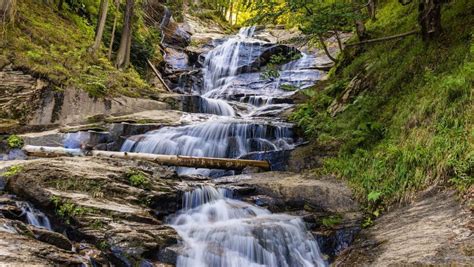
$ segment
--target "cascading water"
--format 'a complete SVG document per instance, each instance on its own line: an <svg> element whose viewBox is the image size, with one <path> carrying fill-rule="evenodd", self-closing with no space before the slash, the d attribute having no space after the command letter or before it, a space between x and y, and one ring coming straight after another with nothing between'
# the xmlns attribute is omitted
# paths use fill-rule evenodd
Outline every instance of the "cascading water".
<svg viewBox="0 0 474 267"><path fill-rule="evenodd" d="M21 208L24 215L25 215L28 222L30 224L37 227L45 228L51 231L52 230L50 222L47 216L42 212L34 208L30 203L26 202L17 202L17 206Z"/></svg>
<svg viewBox="0 0 474 267"><path fill-rule="evenodd" d="M143 135L130 138L123 144L121 151L195 156L236 158L252 152L259 152L292 149L296 143L290 125L282 123L274 118L278 113L291 106L291 102L287 98L295 92L283 91L279 86L283 84L289 84L303 88L314 84L320 77L320 73L313 68L314 57L306 55L292 62L282 65L279 79L264 80L254 65L261 58L263 54L274 48L275 44L253 38L255 27L248 27L240 30L239 34L224 41L215 41L217 46L205 56L202 73L202 86L192 86L198 90L193 92L201 95L202 99L199 103L200 112L221 115L212 117L208 121L179 127L166 127ZM209 175L210 171L200 169L194 171L188 168L180 168L179 173Z"/></svg>
<svg viewBox="0 0 474 267"><path fill-rule="evenodd" d="M187 192L183 198L183 209L176 216L171 219L171 225L182 238L184 247L177 260L177 266L202 267L207 266L220 267L245 266L249 267L264 266L285 266L289 267L308 266L326 266L326 262L322 259L317 242L311 234L307 231L303 222L300 218L283 214L272 214L268 210L231 198L232 195L230 191L209 186L204 186L191 192Z"/></svg>

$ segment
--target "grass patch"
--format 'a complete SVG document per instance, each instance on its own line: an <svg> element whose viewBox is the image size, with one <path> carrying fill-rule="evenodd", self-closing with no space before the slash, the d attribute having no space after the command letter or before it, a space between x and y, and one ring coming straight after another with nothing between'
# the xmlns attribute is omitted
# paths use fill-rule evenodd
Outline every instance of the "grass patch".
<svg viewBox="0 0 474 267"><path fill-rule="evenodd" d="M79 206L73 203L69 200L65 200L57 196L52 196L51 201L54 205L56 214L67 224L71 224L71 220L74 220L74 218L82 216L87 213L89 213L93 212L93 209L91 208Z"/></svg>
<svg viewBox="0 0 474 267"><path fill-rule="evenodd" d="M474 134L473 125L474 45L472 28L464 26L473 24L474 20L470 12L474 7L471 1L463 0L448 3L444 6L442 15L444 31L439 40L425 44L419 36L410 36L402 39L370 45L359 55L343 60L344 65L331 72L329 80L330 85L321 90L315 90L311 100L300 106L292 116L293 121L302 127L308 138L320 143L340 143L338 155L325 160L323 168L316 171L347 179L361 201L367 205L369 214L378 213L387 205L409 198L416 192L434 184L449 184L463 192L474 184ZM379 11L378 20L367 24L368 31L374 38L402 32L416 26L416 8L402 6L397 1L385 3ZM333 117L329 110L332 102L341 97L350 81L358 74L367 87L348 103L345 110Z"/></svg>
<svg viewBox="0 0 474 267"><path fill-rule="evenodd" d="M144 81L133 67L125 71L118 71L107 58L104 44L95 57L88 50L93 43L95 26L95 18L81 15L68 7L59 12L54 5L49 5L40 1L24 0L17 3L16 20L14 24L7 26L4 40L0 41L2 48L0 54L0 66L10 62L16 67L43 78L51 82L54 89L61 90L67 87L72 87L86 91L93 97L98 97L124 95L134 97L152 90L148 84ZM143 42L149 43L147 30L140 26L134 39L134 45L132 57L136 57L143 52ZM109 20L114 16L110 12ZM88 15L96 16L95 12Z"/></svg>

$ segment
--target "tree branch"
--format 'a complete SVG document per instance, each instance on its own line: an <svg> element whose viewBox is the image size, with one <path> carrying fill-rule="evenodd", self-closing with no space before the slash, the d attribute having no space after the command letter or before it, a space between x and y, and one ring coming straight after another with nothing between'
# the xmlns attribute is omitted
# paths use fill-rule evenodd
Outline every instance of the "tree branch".
<svg viewBox="0 0 474 267"><path fill-rule="evenodd" d="M350 47L362 45L366 44L379 42L386 41L394 39L400 38L411 35L416 34L420 32L419 30L415 30L411 31L404 33L391 36L373 39L360 42L351 44L346 44L345 47Z"/></svg>

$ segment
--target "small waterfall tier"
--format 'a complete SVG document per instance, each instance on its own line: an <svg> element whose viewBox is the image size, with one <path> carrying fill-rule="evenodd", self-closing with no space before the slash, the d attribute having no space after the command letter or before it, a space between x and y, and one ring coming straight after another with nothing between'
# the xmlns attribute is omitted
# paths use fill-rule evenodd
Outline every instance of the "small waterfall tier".
<svg viewBox="0 0 474 267"><path fill-rule="evenodd" d="M326 262L322 259L317 242L311 234L307 231L303 222L300 218L283 214L273 214L265 209L231 198L232 195L230 191L209 186L204 186L191 192L186 193L183 198L183 209L171 219L171 225L182 237L184 249L180 251L176 266L201 267L209 266L218 267L238 267L242 266L251 267L274 266L295 267L326 266Z"/></svg>
<svg viewBox="0 0 474 267"><path fill-rule="evenodd" d="M121 151L162 154L196 156L215 157L224 158L235 158L256 151L272 151L293 148L294 143L292 131L290 127L284 124L280 126L276 125L262 124L229 120L213 120L202 123L179 127L165 127L158 130L149 132L144 135L127 139L122 147Z"/></svg>

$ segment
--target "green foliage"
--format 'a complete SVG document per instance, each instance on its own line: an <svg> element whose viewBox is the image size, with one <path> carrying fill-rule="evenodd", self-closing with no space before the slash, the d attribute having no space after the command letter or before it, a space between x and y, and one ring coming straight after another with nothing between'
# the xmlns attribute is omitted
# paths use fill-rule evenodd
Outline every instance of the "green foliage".
<svg viewBox="0 0 474 267"><path fill-rule="evenodd" d="M322 90L314 91L310 101L298 107L291 119L300 126L309 137L322 144L339 144L339 153L334 157L327 157L320 172L346 178L362 202L366 204L369 217L365 223L368 227L380 213L385 205L408 198L415 192L435 183L449 183L463 192L474 184L473 174L474 164L473 154L474 148L473 118L474 50L473 31L465 25L474 23L473 18L467 10L474 8L474 3L464 0L451 3L443 8L443 19L444 31L437 42L424 43L419 36L411 36L398 40L378 43L368 46L355 57L346 59L347 63L331 73L329 84ZM377 21L366 24L370 35L376 37L391 35L404 30L411 30L416 23L417 9L408 9L395 2L389 1L380 7ZM349 81L357 75L366 86L364 90L349 100L344 110L333 117L330 111L331 103L340 101Z"/></svg>
<svg viewBox="0 0 474 267"><path fill-rule="evenodd" d="M289 84L282 84L281 86L280 84L280 89L287 91L295 91L299 89L299 87Z"/></svg>
<svg viewBox="0 0 474 267"><path fill-rule="evenodd" d="M7 143L8 147L13 149L18 148L19 148L23 147L24 143L24 142L21 137L20 137L16 135L10 135L7 139Z"/></svg>
<svg viewBox="0 0 474 267"><path fill-rule="evenodd" d="M263 79L272 79L280 77L279 69L279 65L280 66L286 63L299 59L302 55L298 52L296 50L292 50L291 52L286 55L282 53L275 54L271 56L266 66L265 65L265 70L261 73L260 78Z"/></svg>
<svg viewBox="0 0 474 267"><path fill-rule="evenodd" d="M0 58L5 58L17 68L26 69L35 75L43 77L51 82L51 87L62 89L68 87L73 87L87 91L91 96L98 97L120 95L135 96L151 91L150 87L133 68L123 72L116 69L111 61L106 58L105 52L101 48L96 56L92 56L89 49L93 42L99 2L94 0L74 0L66 1L62 11L57 11L55 5L49 5L41 1L26 0L17 2L17 18L15 24L6 29L6 39L1 41ZM155 55L155 51L150 48L151 43L156 43L156 31L146 29L142 21L137 19L131 58L133 63L143 64L145 56ZM113 16L109 13L107 30L110 30L110 25L113 21ZM104 42L108 45L109 38L104 38ZM141 71L142 64L136 68ZM117 37L117 42L121 39Z"/></svg>
<svg viewBox="0 0 474 267"><path fill-rule="evenodd" d="M6 177L10 177L15 175L21 172L22 170L23 172L23 166L21 165L13 165L15 166L11 166L6 172L4 172L2 176Z"/></svg>
<svg viewBox="0 0 474 267"><path fill-rule="evenodd" d="M72 219L73 221L75 217L79 217L82 216L87 213L92 213L93 209L76 205L69 200L64 200L57 196L52 196L51 201L54 205L56 209L56 213L59 217L63 219L66 224L70 224Z"/></svg>
<svg viewBox="0 0 474 267"><path fill-rule="evenodd" d="M132 170L127 173L127 174L129 182L132 186L144 188L148 188L150 186L150 182L149 180L143 172L136 170Z"/></svg>
<svg viewBox="0 0 474 267"><path fill-rule="evenodd" d="M342 221L342 217L339 215L333 215L326 217L322 218L321 222L322 224L323 225L328 228L334 228L338 226Z"/></svg>

